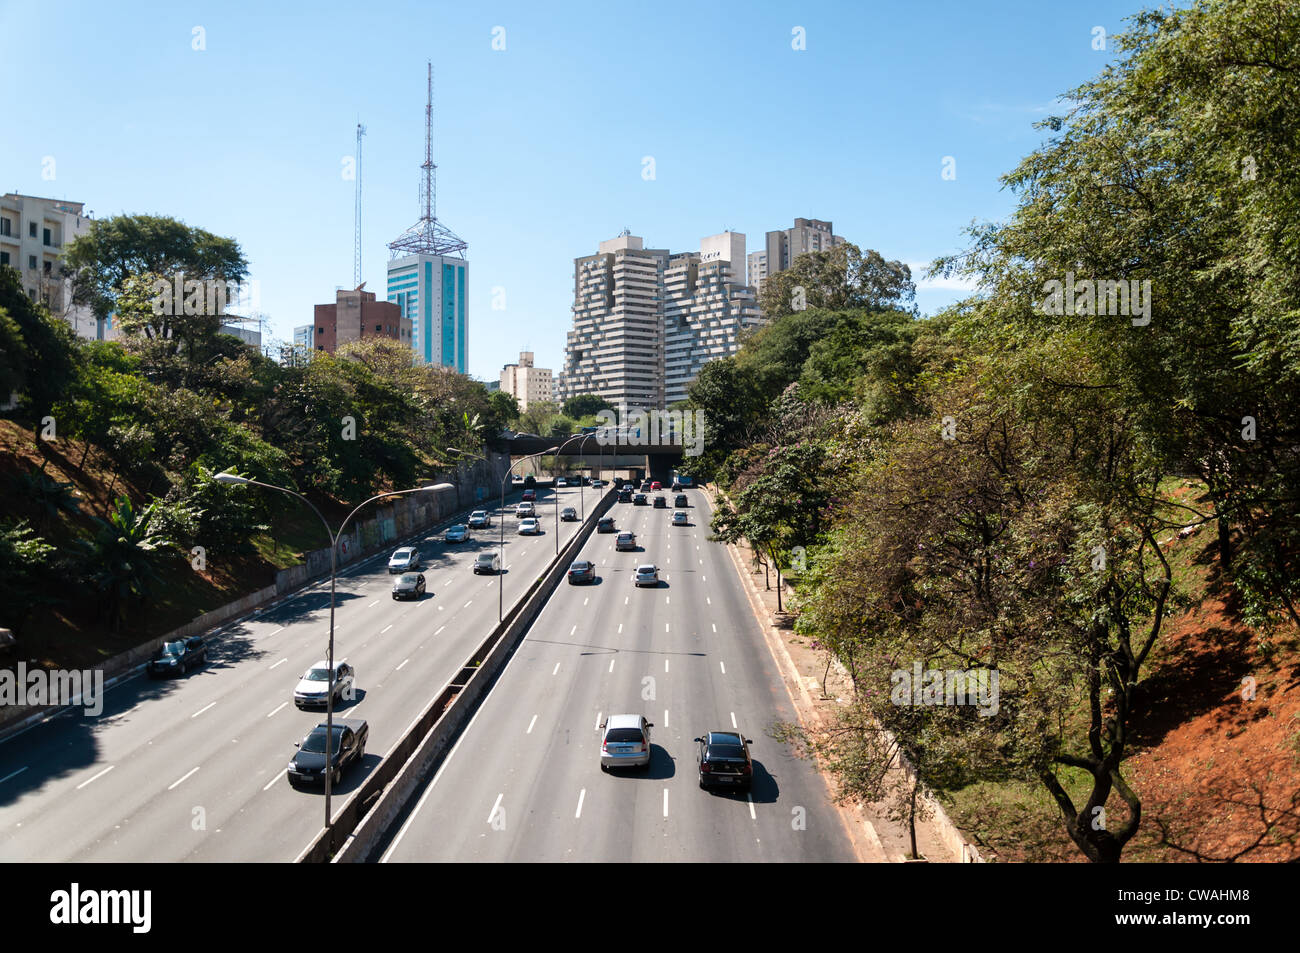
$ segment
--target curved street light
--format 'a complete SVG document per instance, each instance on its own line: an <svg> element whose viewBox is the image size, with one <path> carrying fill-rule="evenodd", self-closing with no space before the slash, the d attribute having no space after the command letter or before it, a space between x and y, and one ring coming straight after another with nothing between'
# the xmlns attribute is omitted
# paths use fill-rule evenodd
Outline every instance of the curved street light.
<svg viewBox="0 0 1300 953"><path fill-rule="evenodd" d="M253 485L286 493L297 498L308 505L321 521L330 539L331 560L330 579L330 614L328 658L330 690L327 696L327 731L325 743L325 827L329 828L332 822L331 817L332 772L331 768L334 683L334 630L338 540L342 537L348 523L363 507L377 500L413 493L456 488L452 484L444 482L410 489L385 492L367 499L353 509L343 521L337 532L332 530L319 509L300 493L291 489L239 476L233 473L224 472L213 475L213 481L226 485Z"/></svg>

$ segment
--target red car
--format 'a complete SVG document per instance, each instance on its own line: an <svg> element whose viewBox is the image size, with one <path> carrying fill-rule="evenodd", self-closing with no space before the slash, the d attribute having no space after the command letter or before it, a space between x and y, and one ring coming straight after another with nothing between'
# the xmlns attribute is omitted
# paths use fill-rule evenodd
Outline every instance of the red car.
<svg viewBox="0 0 1300 953"><path fill-rule="evenodd" d="M522 501L527 502L535 502L536 498L536 494L534 489L524 489L522 496Z"/></svg>
<svg viewBox="0 0 1300 953"><path fill-rule="evenodd" d="M657 491L662 489L661 483L658 481L653 481L651 485L651 491Z"/></svg>

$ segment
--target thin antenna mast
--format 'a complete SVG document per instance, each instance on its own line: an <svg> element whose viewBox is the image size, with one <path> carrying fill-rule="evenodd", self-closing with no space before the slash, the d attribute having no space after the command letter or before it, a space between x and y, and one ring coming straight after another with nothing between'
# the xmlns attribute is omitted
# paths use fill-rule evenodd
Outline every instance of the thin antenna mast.
<svg viewBox="0 0 1300 953"><path fill-rule="evenodd" d="M354 287L358 287L361 282L361 254L362 244L361 240L362 228L361 224L362 218L362 138L366 132L366 127L358 122L356 129L356 180L354 222Z"/></svg>

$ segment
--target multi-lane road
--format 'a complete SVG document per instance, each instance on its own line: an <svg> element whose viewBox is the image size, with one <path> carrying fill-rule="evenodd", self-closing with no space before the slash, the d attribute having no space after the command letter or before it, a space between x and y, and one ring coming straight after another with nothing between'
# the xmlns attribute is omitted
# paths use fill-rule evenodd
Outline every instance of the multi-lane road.
<svg viewBox="0 0 1300 953"><path fill-rule="evenodd" d="M319 831L325 818L322 793L290 788L284 771L297 743L324 714L297 710L291 696L301 674L327 653L329 586L327 579L209 637L208 665L180 679L154 682L138 674L106 691L104 712L94 719L74 709L0 743L0 861L179 861L293 860ZM501 516L493 506L493 529L475 531L469 543L445 544L441 532L427 534L418 542L426 558L427 595L419 601L393 601L386 551L345 569L338 578L335 654L350 661L357 673L356 699L338 709L338 716L366 718L371 730L364 767L345 774L334 808L357 787L498 621L498 577L472 574L473 557L496 546ZM507 611L556 554L550 489L538 489L542 536L518 536L511 506L507 505L504 590ZM561 506L595 503L597 490L559 489ZM581 524L559 522L561 548Z"/></svg>
<svg viewBox="0 0 1300 953"><path fill-rule="evenodd" d="M794 720L794 713L730 559L722 545L708 541L710 510L702 492L690 491L691 526L673 527L669 510L618 504L611 510L619 529L636 533L641 552L614 552L614 535L594 534L581 554L598 566L598 583L557 589L475 717L393 835L382 857L386 861L852 861L856 859L840 814L831 804L825 783L812 767L766 733L774 723ZM754 778L752 794L706 792L698 787L694 738L708 731L735 728L753 740ZM649 768L605 773L599 768L600 724L609 714L642 713L651 721L652 759ZM632 570L645 561L658 564L664 582L658 589L633 587Z"/></svg>

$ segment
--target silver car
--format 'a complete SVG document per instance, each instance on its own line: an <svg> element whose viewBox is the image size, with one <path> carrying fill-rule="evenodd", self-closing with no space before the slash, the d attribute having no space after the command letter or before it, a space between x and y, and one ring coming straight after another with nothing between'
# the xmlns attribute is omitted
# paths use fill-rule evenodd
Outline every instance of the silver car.
<svg viewBox="0 0 1300 953"><path fill-rule="evenodd" d="M689 515L684 511L675 511L672 516L672 525L677 526L685 526L689 525Z"/></svg>
<svg viewBox="0 0 1300 953"><path fill-rule="evenodd" d="M490 518L485 510L476 510L470 514L468 524L470 528L486 528L490 527Z"/></svg>
<svg viewBox="0 0 1300 953"><path fill-rule="evenodd" d="M322 660L312 665L302 677L294 691L294 701L296 706L300 708L315 706L325 707L332 691L336 705L343 700L349 700L353 697L355 673L351 665L344 660L334 660L334 678L330 679L330 669L328 661Z"/></svg>
<svg viewBox="0 0 1300 953"><path fill-rule="evenodd" d="M617 767L649 766L651 759L650 728L654 727L643 716L634 714L611 715L601 727L602 733L600 761L602 771Z"/></svg>
<svg viewBox="0 0 1300 953"><path fill-rule="evenodd" d="M638 587L646 586L655 587L659 586L659 581L657 566L652 564L644 564L636 568L633 578L634 585Z"/></svg>
<svg viewBox="0 0 1300 953"><path fill-rule="evenodd" d="M418 549L414 547L404 547L396 550L392 555L388 563L388 573L403 573L422 569L422 561Z"/></svg>
<svg viewBox="0 0 1300 953"><path fill-rule="evenodd" d="M469 539L469 531L467 526L463 524L457 524L448 528L445 535L445 541L448 543L456 543L463 542Z"/></svg>

